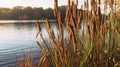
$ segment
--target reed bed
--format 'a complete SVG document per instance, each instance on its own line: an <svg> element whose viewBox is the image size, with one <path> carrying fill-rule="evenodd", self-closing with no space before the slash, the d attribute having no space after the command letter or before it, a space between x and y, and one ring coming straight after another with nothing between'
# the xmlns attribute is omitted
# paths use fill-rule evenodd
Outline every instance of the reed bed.
<svg viewBox="0 0 120 67"><path fill-rule="evenodd" d="M105 0L104 4L106 6L108 5L111 10L110 14L108 15L106 15L106 11L108 8L108 7L104 7L104 14L101 13L101 7L100 9L101 1L102 0L90 0L90 3L88 1L88 0L85 1L84 4L79 10L78 7L78 0L73 1L69 0L68 0L68 4L66 8L66 15L65 19L61 19L61 14L58 7L58 1L56 0L54 0L54 16L55 16L57 20L57 24L59 33L58 32L58 37L56 37L54 32L53 29L52 29L48 19L46 19L46 28L49 35L49 39L51 42L52 46L44 39L42 34L40 25L38 21L36 22L38 30L36 37L41 36L39 37L43 40L43 44L38 41L37 42L42 52L38 63L38 67L120 67L120 21L115 17L117 16L114 12L114 8L113 6L115 2L115 0ZM67 30L67 37L68 38L64 39L64 30L65 26ZM83 23L84 26L80 25ZM84 9L86 10L83 10L83 6L84 6ZM88 9L91 7L91 10ZM83 29L82 31L79 29ZM90 4L91 4L91 6L89 5ZM81 35L79 34L82 33ZM45 47L42 46L44 45Z"/></svg>

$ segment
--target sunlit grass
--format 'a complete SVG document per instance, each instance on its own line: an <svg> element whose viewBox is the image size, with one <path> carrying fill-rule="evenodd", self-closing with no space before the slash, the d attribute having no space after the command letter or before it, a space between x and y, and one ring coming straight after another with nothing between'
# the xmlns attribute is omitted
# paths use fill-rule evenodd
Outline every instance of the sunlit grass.
<svg viewBox="0 0 120 67"><path fill-rule="evenodd" d="M57 19L59 35L59 37L56 37L54 32L47 18L46 21L46 28L49 35L49 39L52 45L52 47L48 42L47 40L43 38L41 31L41 27L38 21L37 23L38 32L36 37L40 36L43 41L43 43L41 43L37 41L37 43L39 46L42 52L39 62L38 67L119 67L120 65L120 25L119 20L117 20L115 15L113 11L112 10L109 16L101 14L101 10L99 6L97 5L101 5L100 0L94 1L96 0L92 0L90 1L92 5L91 6L91 11L89 11L88 2L88 0L84 3L86 4L84 5L86 10L82 10L82 6L81 9L77 9L78 1L76 0L76 3L72 2L69 0L68 0L68 4L66 8L66 17L64 23L62 20L64 19L61 19L61 14L58 8L57 0L54 0L54 14ZM67 31L67 37L68 38L64 39L64 27L66 27ZM113 9L113 4L112 0L111 0L107 3L109 3L110 7L109 9ZM83 31L80 31L80 29L82 29L81 23L84 23L85 26L83 26ZM79 35L80 32L82 32L82 35ZM105 4L105 6L107 5L109 4ZM108 19L105 18L108 17ZM44 44L44 48L43 46ZM106 11L106 8L105 9Z"/></svg>

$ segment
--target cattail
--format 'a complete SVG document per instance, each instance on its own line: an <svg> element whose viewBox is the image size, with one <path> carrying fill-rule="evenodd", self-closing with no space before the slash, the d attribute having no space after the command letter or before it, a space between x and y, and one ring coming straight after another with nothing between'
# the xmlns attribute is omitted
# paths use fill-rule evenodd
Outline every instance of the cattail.
<svg viewBox="0 0 120 67"><path fill-rule="evenodd" d="M89 35L90 33L90 25L87 24L87 29Z"/></svg>
<svg viewBox="0 0 120 67"><path fill-rule="evenodd" d="M68 0L68 8L70 8L70 0Z"/></svg>
<svg viewBox="0 0 120 67"><path fill-rule="evenodd" d="M54 41L55 38L56 39L53 29L52 29L51 33L50 33Z"/></svg>
<svg viewBox="0 0 120 67"><path fill-rule="evenodd" d="M74 3L73 6L73 16L76 21L77 17L76 19L77 14L77 4Z"/></svg>
<svg viewBox="0 0 120 67"><path fill-rule="evenodd" d="M78 0L76 0L76 3L78 7Z"/></svg>
<svg viewBox="0 0 120 67"><path fill-rule="evenodd" d="M76 36L74 29L72 25L70 25L70 30L72 34L72 38L73 37L75 44L76 42L76 38L75 34Z"/></svg>
<svg viewBox="0 0 120 67"><path fill-rule="evenodd" d="M76 35L72 25L70 25L70 33L69 37L70 39L70 43L72 40L73 44L72 46L74 51L76 51L77 45L76 46L77 42Z"/></svg>
<svg viewBox="0 0 120 67"><path fill-rule="evenodd" d="M36 33L36 39L40 33L41 36L41 30L40 23L37 21L36 23L38 31L37 35Z"/></svg>
<svg viewBox="0 0 120 67"><path fill-rule="evenodd" d="M82 10L79 10L79 14L77 18L77 22L76 27L77 25L77 30L79 30L80 25L82 22Z"/></svg>
<svg viewBox="0 0 120 67"><path fill-rule="evenodd" d="M69 19L70 15L70 11L69 13L70 9L68 6L66 9L66 14L65 21L67 25L70 20L70 17Z"/></svg>
<svg viewBox="0 0 120 67"><path fill-rule="evenodd" d="M114 0L110 0L109 4L111 9L113 9Z"/></svg>
<svg viewBox="0 0 120 67"><path fill-rule="evenodd" d="M48 19L46 17L46 25L47 29L51 29Z"/></svg>
<svg viewBox="0 0 120 67"><path fill-rule="evenodd" d="M57 17L59 26L59 28L62 22L60 11L58 11Z"/></svg>
<svg viewBox="0 0 120 67"><path fill-rule="evenodd" d="M54 16L57 17L58 7L58 1L56 0L54 0Z"/></svg>
<svg viewBox="0 0 120 67"><path fill-rule="evenodd" d="M45 50L37 40L37 45L38 45L42 52L43 54L45 51Z"/></svg>
<svg viewBox="0 0 120 67"><path fill-rule="evenodd" d="M101 2L102 1L98 0L98 3L100 7Z"/></svg>
<svg viewBox="0 0 120 67"><path fill-rule="evenodd" d="M75 19L71 16L71 25L74 27L76 27L75 23Z"/></svg>
<svg viewBox="0 0 120 67"><path fill-rule="evenodd" d="M41 29L39 21L36 21L36 23L38 31L41 31Z"/></svg>
<svg viewBox="0 0 120 67"><path fill-rule="evenodd" d="M61 24L60 31L60 42L64 43L63 42L64 32L63 26L65 25Z"/></svg>

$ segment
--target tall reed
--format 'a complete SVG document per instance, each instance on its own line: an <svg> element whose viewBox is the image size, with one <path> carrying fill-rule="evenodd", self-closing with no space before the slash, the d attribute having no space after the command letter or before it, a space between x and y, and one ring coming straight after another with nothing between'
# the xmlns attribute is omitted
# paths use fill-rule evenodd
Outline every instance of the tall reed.
<svg viewBox="0 0 120 67"><path fill-rule="evenodd" d="M56 0L54 0L54 16L55 16L57 20L59 35L59 37L56 37L54 32L53 29L52 29L48 19L46 19L46 28L49 35L49 39L51 42L53 46L49 45L49 43L44 39L42 34L41 31L40 23L37 21L38 32L36 37L38 37L39 34L42 40L43 38L43 44L37 41L37 43L39 46L42 52L39 62L38 67L119 67L120 65L120 31L119 20L117 20L115 15L113 7L115 0L105 0L104 5L104 10L103 14L100 12L103 11L100 7L101 3L101 0L90 0L90 3L89 2L89 0L87 0L83 3L85 4L79 9L78 8L78 0L73 1L69 0L68 0L68 4L66 8L66 16L63 23L60 11L58 7L58 1ZM67 30L67 37L68 38L64 39L64 28L68 29ZM106 15L107 12L106 11L108 8L108 7L105 6L109 6L109 8L111 11L109 15ZM83 10L83 6L84 6L84 9L86 10ZM41 46L44 45L45 45L45 47ZM89 4L91 4L92 5L90 6ZM90 9L89 11L90 8L91 7L91 11Z"/></svg>
<svg viewBox="0 0 120 67"><path fill-rule="evenodd" d="M82 8L78 9L78 0L74 1L72 1L68 0L68 4L66 8L66 15L65 20L63 23L61 20L61 14L58 8L58 1L56 0L54 0L54 14L57 20L59 33L60 38L55 37L54 31L50 28L50 25L48 19L46 21L46 27L51 41L53 45L53 48L47 44L49 44L43 38L42 35L43 34L40 34L47 48L41 47L41 45L45 45L43 44L39 44L41 43L37 42L43 52L41 58L39 58L43 61L40 61L39 66L43 66L47 64L47 67L81 67L85 66L89 67L111 67L120 65L120 58L119 60L120 54L120 41L120 32L116 29L120 29L118 28L117 27L118 21L114 21L116 20L115 14L113 11L114 0L105 0L104 14L101 13L101 7L100 9L101 1L99 0L90 0L90 3L89 2L88 0L84 2L84 11ZM64 26L67 30L67 40L64 39ZM107 5L111 6L108 8L112 10L111 11L109 15L106 15L107 12L105 11L108 9ZM83 31L81 31L80 30L82 26L82 22L84 24L83 29ZM78 34L81 32L82 34L83 35ZM91 5L89 8L89 4L92 4ZM90 8L91 6L91 10L88 9ZM36 24L39 25L39 23ZM40 29L39 32L41 32ZM63 25L65 24L65 26ZM52 50L53 49L55 50Z"/></svg>

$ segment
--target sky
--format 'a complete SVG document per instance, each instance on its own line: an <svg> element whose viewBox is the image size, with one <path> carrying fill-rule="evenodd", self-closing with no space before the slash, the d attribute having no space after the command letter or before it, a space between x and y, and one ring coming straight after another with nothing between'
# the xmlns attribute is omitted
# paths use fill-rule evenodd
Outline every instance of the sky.
<svg viewBox="0 0 120 67"><path fill-rule="evenodd" d="M48 7L53 8L54 6L54 0L0 0L0 7L12 8L16 6L22 6L26 7L29 6L33 7L37 7L50 8ZM58 4L59 6L63 5L67 5L67 0L58 0ZM81 4L82 3L83 3L84 0L79 0Z"/></svg>
<svg viewBox="0 0 120 67"><path fill-rule="evenodd" d="M12 8L16 6L23 6L23 7L27 7L30 6L30 7L43 7L45 10L46 8L54 8L54 0L0 0L0 7L5 7L5 8ZM58 0L58 6L67 5L68 0ZM86 1L86 0L78 0L78 3L79 3L78 8L80 8L81 5L84 3L84 1ZM104 5L103 4L101 5L101 9L103 9L104 8ZM110 11L110 10L107 10L107 11ZM90 0L87 1L90 1ZM91 8L91 7L88 7ZM89 2L90 3L90 2ZM89 5L90 6L90 5ZM109 13L109 12L108 13Z"/></svg>
<svg viewBox="0 0 120 67"><path fill-rule="evenodd" d="M53 9L54 1L55 0L0 0L0 7L2 7L13 8L15 6L21 6L28 7L26 6L37 7L42 7L47 8L52 7ZM62 0L62 4L61 2L60 5L65 5L66 4L66 0Z"/></svg>

